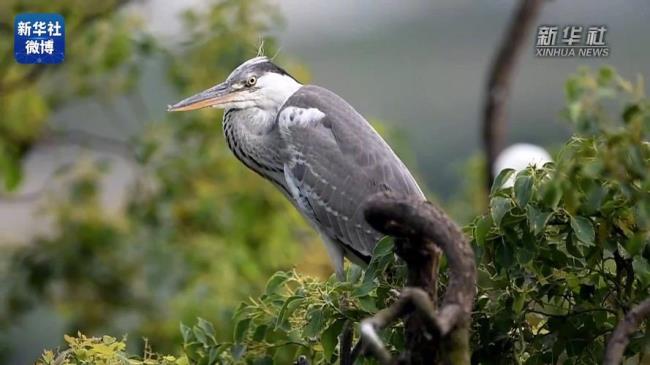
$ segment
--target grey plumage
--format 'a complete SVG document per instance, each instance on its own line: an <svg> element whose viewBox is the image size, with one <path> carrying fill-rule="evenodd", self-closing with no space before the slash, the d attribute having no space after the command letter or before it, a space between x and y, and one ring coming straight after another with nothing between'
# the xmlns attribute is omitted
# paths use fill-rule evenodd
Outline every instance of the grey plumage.
<svg viewBox="0 0 650 365"><path fill-rule="evenodd" d="M365 222L361 208L366 198L380 191L390 191L411 196L425 198L411 173L369 123L344 100L330 91L317 86L296 84L295 89L287 89L285 101L274 109L228 107L224 116L223 127L226 141L236 157L249 168L270 181L279 188L322 236L340 278L342 271L344 256L359 264L368 263L374 246L381 236ZM273 72L275 66L267 59L249 61L235 70L226 82L233 83L242 78L267 72L286 73L282 70ZM184 108L186 104L181 102L172 108Z"/></svg>
<svg viewBox="0 0 650 365"><path fill-rule="evenodd" d="M279 115L283 114L287 108L317 109L325 115L319 120L312 119L305 123L290 123L284 128L287 132L283 134L285 167L312 209L309 215L321 226L321 232L342 245L347 253L360 254L363 260L367 261L380 235L365 222L361 206L370 195L382 191L393 191L408 195L424 196L409 171L367 121L342 99L332 92L317 86L304 86L287 100Z"/></svg>

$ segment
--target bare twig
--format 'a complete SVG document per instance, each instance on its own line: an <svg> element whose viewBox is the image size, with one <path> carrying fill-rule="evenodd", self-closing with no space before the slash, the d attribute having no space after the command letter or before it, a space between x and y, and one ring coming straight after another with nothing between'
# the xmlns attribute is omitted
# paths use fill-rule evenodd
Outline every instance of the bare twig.
<svg viewBox="0 0 650 365"><path fill-rule="evenodd" d="M521 53L527 38L539 13L544 0L523 0L515 13L504 37L491 67L485 96L483 115L483 140L486 158L486 184L487 190L489 192L494 178L493 168L495 159L503 147L505 137L506 105L516 62L518 57Z"/></svg>
<svg viewBox="0 0 650 365"><path fill-rule="evenodd" d="M603 365L618 365L621 363L625 349L628 345L630 336L635 332L642 321L650 315L650 297L636 306L632 308L618 324L612 333L608 341Z"/></svg>
<svg viewBox="0 0 650 365"><path fill-rule="evenodd" d="M437 311L427 293L423 290L419 288L405 288L400 299L391 306L380 311L372 317L362 321L361 326L361 334L369 350L383 363L390 363L393 361L389 353L385 348L377 332L414 310L420 315L429 331L435 338L446 337L463 316L462 309L457 305L452 304L444 307L441 311Z"/></svg>
<svg viewBox="0 0 650 365"><path fill-rule="evenodd" d="M360 328L361 335L365 348L376 357L381 364L388 365L393 362L391 354L386 348L383 342L377 332L390 323L379 323L379 320L375 320L376 316L361 321Z"/></svg>

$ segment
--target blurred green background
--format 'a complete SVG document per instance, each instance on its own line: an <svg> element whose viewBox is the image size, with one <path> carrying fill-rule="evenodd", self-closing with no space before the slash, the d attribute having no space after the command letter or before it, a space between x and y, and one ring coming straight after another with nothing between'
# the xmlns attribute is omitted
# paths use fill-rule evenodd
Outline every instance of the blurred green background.
<svg viewBox="0 0 650 365"><path fill-rule="evenodd" d="M133 339L149 338L160 352L172 352L179 341L178 322L193 322L198 315L213 321L224 338L231 334L230 317L240 300L258 294L271 273L296 266L299 271L326 278L332 272L320 241L279 193L237 162L223 143L219 110L167 115L165 105L220 81L240 62L255 55L262 38L267 52L299 80L319 84L337 92L377 125L418 177L430 198L440 201L463 223L473 216L482 197L476 192L480 179L479 113L485 73L515 1L333 1L308 3L297 0L190 1L182 2L155 0L93 2L82 0L38 1L7 0L0 3L0 119L0 173L3 184L0 197L0 363L30 364L44 348L59 346L63 333L129 335ZM566 139L570 131L556 117L563 105L562 84L579 65L614 64L622 75L649 74L650 52L648 45L650 6L646 0L582 0L548 2L538 24L608 25L609 59L534 58L533 36L520 63L509 109L508 142L533 142L552 149ZM24 66L13 62L13 15L22 12L59 12L66 18L67 38L66 61L58 66Z"/></svg>

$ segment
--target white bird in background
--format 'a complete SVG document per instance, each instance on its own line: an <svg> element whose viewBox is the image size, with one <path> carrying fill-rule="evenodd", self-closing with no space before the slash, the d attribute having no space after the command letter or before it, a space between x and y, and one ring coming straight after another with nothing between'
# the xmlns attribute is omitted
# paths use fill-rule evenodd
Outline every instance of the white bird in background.
<svg viewBox="0 0 650 365"><path fill-rule="evenodd" d="M518 143L510 146L503 150L498 156L494 164L494 176L498 176L501 171L508 168L514 169L516 173L527 168L528 166L533 165L537 168L541 168L545 163L553 161L550 155L544 148L536 145L525 143ZM514 174L504 183L504 187L509 187L514 185L515 174Z"/></svg>

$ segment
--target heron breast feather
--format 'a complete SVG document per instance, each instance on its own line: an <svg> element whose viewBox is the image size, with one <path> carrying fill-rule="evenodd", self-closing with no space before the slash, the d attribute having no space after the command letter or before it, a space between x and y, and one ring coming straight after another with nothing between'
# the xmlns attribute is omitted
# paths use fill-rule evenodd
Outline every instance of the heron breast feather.
<svg viewBox="0 0 650 365"><path fill-rule="evenodd" d="M288 106L281 111L278 117L278 121L281 128L287 128L294 126L309 127L309 126L317 123L325 117L325 113L316 108L303 108L291 106Z"/></svg>

